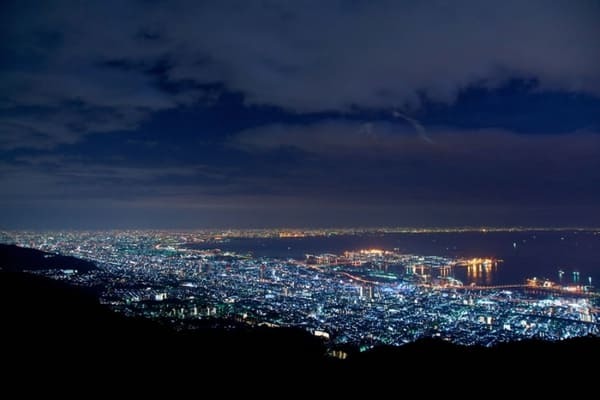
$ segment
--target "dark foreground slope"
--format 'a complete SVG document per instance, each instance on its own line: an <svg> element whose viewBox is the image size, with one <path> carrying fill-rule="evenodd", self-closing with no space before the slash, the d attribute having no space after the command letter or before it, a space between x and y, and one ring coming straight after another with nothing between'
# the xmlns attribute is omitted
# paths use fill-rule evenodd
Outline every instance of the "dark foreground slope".
<svg viewBox="0 0 600 400"><path fill-rule="evenodd" d="M321 360L324 349L320 341L301 330L289 329L247 329L201 328L193 332L177 332L156 322L140 318L129 318L113 312L99 303L91 294L63 283L24 273L0 272L0 309L4 334L2 340L5 349L12 354L15 362L36 360L36 364L42 366L55 358L72 360L71 365L80 365L90 369L98 368L129 369L148 372L169 370L165 367L191 359L201 367L214 368L250 366L257 362L266 365L280 365L288 360L304 363L313 363Z"/></svg>
<svg viewBox="0 0 600 400"><path fill-rule="evenodd" d="M600 342L595 338L584 338L555 343L531 341L501 345L495 348L466 348L439 341L425 340L398 348L381 347L368 352L355 354L343 362L327 358L324 344L304 331L292 329L242 328L233 330L205 328L192 332L177 332L153 321L125 317L112 312L83 290L41 277L24 273L0 271L0 323L2 331L2 363L10 377L50 378L60 383L64 380L100 379L104 385L118 385L123 382L141 382L148 387L188 384L213 384L223 378L232 381L230 389L252 388L253 393L284 382L306 389L324 383L331 390L344 392L379 387L388 390L391 383L397 390L426 382L421 388L428 392L469 391L483 383L496 391L524 384L533 389L551 391L559 387L567 387L571 390L598 390L595 382L596 364L600 358ZM235 386L241 379L245 379L245 386Z"/></svg>
<svg viewBox="0 0 600 400"><path fill-rule="evenodd" d="M74 257L58 255L44 252L32 249L20 247L13 245L0 244L0 267L5 271L41 270L48 269L74 269L82 272L86 272L95 269L95 265L91 262L79 259Z"/></svg>

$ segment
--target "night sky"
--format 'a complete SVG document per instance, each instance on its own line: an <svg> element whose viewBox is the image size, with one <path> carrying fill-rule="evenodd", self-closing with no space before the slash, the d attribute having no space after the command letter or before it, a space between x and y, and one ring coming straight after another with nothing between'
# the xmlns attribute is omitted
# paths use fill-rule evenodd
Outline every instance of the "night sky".
<svg viewBox="0 0 600 400"><path fill-rule="evenodd" d="M43 229L257 227L534 225L539 226L600 226L600 1L258 1L18 1L3 0L0 5L0 228L28 228Z"/></svg>

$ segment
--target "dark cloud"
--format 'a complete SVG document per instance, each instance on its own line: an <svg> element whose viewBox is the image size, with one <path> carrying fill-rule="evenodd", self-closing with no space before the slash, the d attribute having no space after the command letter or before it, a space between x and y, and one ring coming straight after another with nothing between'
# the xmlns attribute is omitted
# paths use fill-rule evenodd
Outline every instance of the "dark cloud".
<svg viewBox="0 0 600 400"><path fill-rule="evenodd" d="M427 131L433 142L425 141L409 127L398 128L387 122L373 121L367 124L349 121L329 121L298 127L267 126L240 133L225 144L225 149L233 145L236 150L218 165L203 164L201 159L166 163L122 158L118 153L113 160L41 155L21 156L5 167L0 179L0 184L11 191L4 199L6 205L37 199L42 204L56 204L64 200L94 203L104 199L105 206L163 208L186 210L212 210L217 215L224 215L234 210L272 209L274 213L304 214L311 211L340 209L345 216L354 207L366 213L380 213L383 209L404 215L404 210L423 207L439 214L444 210L473 208L492 213L504 208L518 212L552 208L593 207L600 202L600 193L592 183L600 181L600 134L582 132L565 135L522 135L499 130L459 131L448 128L431 128Z"/></svg>
<svg viewBox="0 0 600 400"><path fill-rule="evenodd" d="M236 148L252 152L260 152L290 148L298 149L308 153L313 153L328 156L367 156L380 158L403 152L410 152L422 147L424 141L428 145L434 145L433 141L421 131L422 127L418 129L388 122L370 122L358 123L354 121L335 120L306 125L298 125L280 124L263 126L243 131L232 137L230 144Z"/></svg>
<svg viewBox="0 0 600 400"><path fill-rule="evenodd" d="M338 1L264 2L218 1L212 2L178 1L80 2L67 0L44 2L9 2L4 6L2 35L5 58L0 75L1 106L10 111L15 107L43 107L51 111L68 101L79 101L87 108L112 109L117 126L122 120L122 129L130 129L153 112L192 103L205 94L197 85L221 83L226 90L243 92L246 102L268 104L300 111L348 109L352 106L372 108L401 106L417 107L422 96L439 101L453 102L460 90L473 84L495 86L514 76L536 79L541 91L548 88L600 94L599 4L593 1L523 2L366 2ZM25 136L31 135L31 123L3 117L3 139L22 128ZM68 143L75 139L75 134L34 129L49 142ZM160 84L187 82L189 90L163 91ZM106 127L91 124L78 134L105 131ZM73 122L67 117L64 126ZM46 119L34 114L31 118Z"/></svg>
<svg viewBox="0 0 600 400"><path fill-rule="evenodd" d="M138 108L103 106L92 106L79 101L74 104L67 102L49 107L38 107L16 108L5 110L0 110L0 146L6 150L18 148L41 149L53 148L58 144L70 144L81 140L83 136L92 133L132 130L138 127L139 123L147 116L147 111Z"/></svg>
<svg viewBox="0 0 600 400"><path fill-rule="evenodd" d="M347 108L353 105L376 108L418 102L420 94L441 101L452 101L460 89L474 83L493 86L514 75L539 79L541 87L598 92L600 84L597 68L599 27L595 22L600 13L596 2L545 2L427 2L341 2L242 3L232 7L230 3L198 10L205 17L197 19L193 12L179 22L177 31L196 45L184 47L193 51L182 51L170 74L172 79L212 80L225 82L229 88L245 93L249 102L275 104L300 111Z"/></svg>
<svg viewBox="0 0 600 400"><path fill-rule="evenodd" d="M598 133L600 109L600 4L596 1L408 2L386 1L207 1L25 1L3 1L0 12L0 178L2 219L13 225L50 225L63 221L100 221L104 224L145 225L150 219L160 226L350 224L403 224L534 223L555 224L597 221L600 214L600 137Z"/></svg>
<svg viewBox="0 0 600 400"><path fill-rule="evenodd" d="M580 132L567 135L522 135L500 130L483 130L469 131L446 128L431 128L427 131L432 141L426 141L415 132L384 122L372 122L368 125L347 122L327 122L306 126L287 127L279 125L263 127L244 132L232 139L234 146L256 154L266 154L292 148L313 156L304 168L304 183L313 182L313 192L330 195L337 201L347 200L351 202L353 197L376 202L422 201L436 203L442 193L446 203L462 203L475 205L479 202L509 204L562 204L574 200L591 204L600 200L600 194L590 182L598 181L600 175L597 171L600 166L600 134Z"/></svg>

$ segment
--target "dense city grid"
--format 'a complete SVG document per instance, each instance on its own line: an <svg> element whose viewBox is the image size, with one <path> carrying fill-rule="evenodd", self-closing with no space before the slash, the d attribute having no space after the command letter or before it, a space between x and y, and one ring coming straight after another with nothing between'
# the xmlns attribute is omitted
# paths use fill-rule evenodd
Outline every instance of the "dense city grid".
<svg viewBox="0 0 600 400"><path fill-rule="evenodd" d="M65 232L43 233L13 232L3 235L2 241L93 261L99 268L85 273L67 269L35 272L97 290L101 302L126 315L148 317L168 323L177 328L193 328L198 321L229 321L236 324L300 327L324 339L331 349L348 346L364 349L380 344L400 345L425 337L439 337L459 344L488 346L500 342L530 338L554 340L599 334L598 297L591 286L578 285L564 286L553 282L532 280L498 287L466 285L454 278L453 269L468 268L476 272L498 267L495 259L464 259L400 253L396 250L364 249L337 254L308 254L302 259L258 257L219 250L219 243L231 237L282 237L327 234L323 232L290 232L258 231L199 232L113 231L108 232ZM189 244L208 243L207 249L198 250Z"/></svg>

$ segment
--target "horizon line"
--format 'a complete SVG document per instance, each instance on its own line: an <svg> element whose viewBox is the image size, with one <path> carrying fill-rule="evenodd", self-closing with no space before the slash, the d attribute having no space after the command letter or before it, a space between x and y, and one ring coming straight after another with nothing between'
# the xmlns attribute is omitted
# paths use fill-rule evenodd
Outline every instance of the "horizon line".
<svg viewBox="0 0 600 400"><path fill-rule="evenodd" d="M473 232L477 231L481 232L522 231L589 231L600 230L600 226L541 226L515 225L507 226L466 225L462 226L355 226L341 227L331 226L309 227L280 226L278 227L208 227L186 228L167 227L163 228L140 227L114 228L0 228L0 233L11 232L96 232L119 231L152 231L191 232L214 231L291 231L359 231L367 232L374 231L389 231L386 233L420 232L439 232L466 231Z"/></svg>

